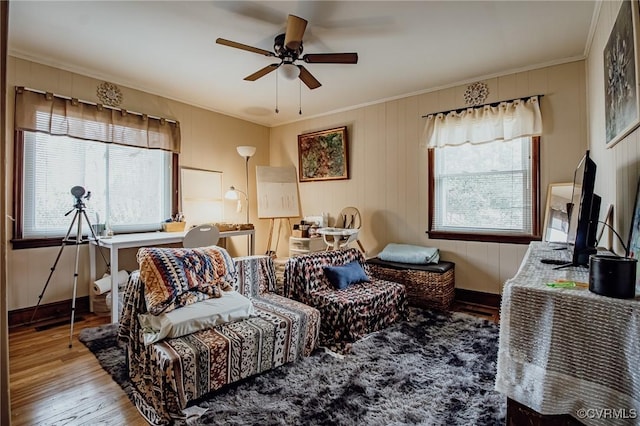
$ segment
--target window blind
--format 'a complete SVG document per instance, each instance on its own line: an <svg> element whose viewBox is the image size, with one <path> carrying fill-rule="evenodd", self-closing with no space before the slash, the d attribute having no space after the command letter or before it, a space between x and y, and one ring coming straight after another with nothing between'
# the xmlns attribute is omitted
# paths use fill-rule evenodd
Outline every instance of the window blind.
<svg viewBox="0 0 640 426"><path fill-rule="evenodd" d="M163 150L150 150L92 141L84 141L64 136L53 136L36 132L24 132L23 185L23 238L42 238L64 236L69 229L73 217L75 198L69 193L72 187L78 185L91 192L91 198L85 201L87 216L92 224L106 224L115 232L136 232L158 230L171 213L171 153ZM88 234L87 224L83 222L83 233ZM75 226L70 235L76 235Z"/></svg>
<svg viewBox="0 0 640 426"><path fill-rule="evenodd" d="M530 142L530 138L520 138L506 142L500 141L479 145L448 146L438 149L435 164L435 203L433 227L434 231L501 234L531 234L533 230L532 205L533 189L532 180Z"/></svg>

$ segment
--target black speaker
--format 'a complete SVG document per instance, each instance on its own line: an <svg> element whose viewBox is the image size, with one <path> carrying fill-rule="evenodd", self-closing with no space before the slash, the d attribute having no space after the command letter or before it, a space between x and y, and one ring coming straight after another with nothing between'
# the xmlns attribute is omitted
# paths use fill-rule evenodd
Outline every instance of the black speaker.
<svg viewBox="0 0 640 426"><path fill-rule="evenodd" d="M591 255L589 263L589 290L594 293L605 296L624 299L635 297L635 285L636 277L637 259L622 257L611 255Z"/></svg>
<svg viewBox="0 0 640 426"><path fill-rule="evenodd" d="M601 204L601 197L594 193L591 207L590 214L590 218L588 230L587 235L587 248L594 248L598 245L597 236L597 229L599 220L599 216Z"/></svg>

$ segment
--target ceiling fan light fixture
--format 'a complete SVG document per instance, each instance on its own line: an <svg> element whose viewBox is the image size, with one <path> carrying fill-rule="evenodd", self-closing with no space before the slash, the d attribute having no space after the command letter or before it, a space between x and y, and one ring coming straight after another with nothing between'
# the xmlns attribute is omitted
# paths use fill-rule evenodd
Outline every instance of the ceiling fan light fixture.
<svg viewBox="0 0 640 426"><path fill-rule="evenodd" d="M280 68L284 77L285 78L289 80L294 80L298 78L300 74L300 69L295 65L291 63L284 63Z"/></svg>
<svg viewBox="0 0 640 426"><path fill-rule="evenodd" d="M274 39L273 52L234 41L218 38L216 43L270 57L278 58L281 62L268 65L243 79L247 81L255 81L280 68L281 73L276 73L276 114L278 110L277 96L278 74L282 75L285 79L292 80L298 79L311 90L318 88L322 84L302 65L296 65L296 60L311 64L358 64L358 53L314 53L302 55L303 51L303 39L308 21L294 15L288 15L285 33L277 34Z"/></svg>

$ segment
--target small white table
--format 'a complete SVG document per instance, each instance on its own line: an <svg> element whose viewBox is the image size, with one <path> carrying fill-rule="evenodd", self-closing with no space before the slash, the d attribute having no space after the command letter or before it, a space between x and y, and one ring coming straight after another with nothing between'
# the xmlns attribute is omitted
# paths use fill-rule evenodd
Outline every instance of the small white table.
<svg viewBox="0 0 640 426"><path fill-rule="evenodd" d="M334 251L340 249L340 244L342 237L350 237L359 232L359 229L341 228L334 228L329 227L325 228L319 228L316 232L323 235L324 240L328 247L332 242ZM328 235L333 237L333 241L328 241L326 237Z"/></svg>
<svg viewBox="0 0 640 426"><path fill-rule="evenodd" d="M90 275L93 279L97 279L96 274L96 246L108 248L110 252L111 288L111 319L113 323L118 322L119 311L118 292L118 253L119 249L138 247L147 247L175 243L179 243L183 241L186 231L180 232L156 232L121 234L115 235L110 238L101 238L97 240L91 240L89 245L90 265ZM246 235L249 239L250 245L250 254L254 254L255 250L255 229L247 230L221 231L220 238Z"/></svg>

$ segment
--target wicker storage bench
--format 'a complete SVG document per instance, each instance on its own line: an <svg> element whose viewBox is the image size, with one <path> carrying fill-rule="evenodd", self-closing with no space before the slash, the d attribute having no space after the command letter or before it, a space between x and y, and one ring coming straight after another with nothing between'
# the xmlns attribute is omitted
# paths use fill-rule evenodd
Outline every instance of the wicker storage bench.
<svg viewBox="0 0 640 426"><path fill-rule="evenodd" d="M378 258L372 258L367 261L371 275L377 278L399 283L405 285L408 303L411 305L442 310L448 310L452 305L455 294L455 263L443 261L436 264L429 264L423 265L384 261Z"/></svg>

